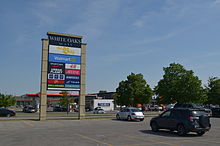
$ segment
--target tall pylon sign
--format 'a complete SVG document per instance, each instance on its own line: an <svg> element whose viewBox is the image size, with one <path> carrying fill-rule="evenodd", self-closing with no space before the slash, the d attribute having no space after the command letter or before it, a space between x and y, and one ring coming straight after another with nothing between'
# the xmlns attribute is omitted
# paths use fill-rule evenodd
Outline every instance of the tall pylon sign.
<svg viewBox="0 0 220 146"><path fill-rule="evenodd" d="M79 119L82 119L85 115L85 85L86 59L85 54L86 56L86 44L82 42L82 36L71 35L65 34L60 33L48 32L48 39L42 39L42 58L41 89L41 93L40 120L46 120L46 112L47 90L64 91L79 91Z"/></svg>

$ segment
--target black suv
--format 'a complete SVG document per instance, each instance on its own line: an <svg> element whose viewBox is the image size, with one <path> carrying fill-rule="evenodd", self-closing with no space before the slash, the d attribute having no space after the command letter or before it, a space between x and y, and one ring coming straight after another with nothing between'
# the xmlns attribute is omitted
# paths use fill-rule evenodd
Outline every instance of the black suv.
<svg viewBox="0 0 220 146"><path fill-rule="evenodd" d="M176 108L174 108L164 112L158 116L151 119L150 124L152 131L156 132L157 131L160 129L168 129L172 131L176 130L178 134L178 135L183 136L190 132L195 132L200 136L202 136L205 132L209 131L211 127L210 120L210 119L206 112L202 110L196 109Z"/></svg>
<svg viewBox="0 0 220 146"><path fill-rule="evenodd" d="M4 116L9 117L17 115L15 114L17 113L13 110L8 109L4 108L0 108L0 116Z"/></svg>

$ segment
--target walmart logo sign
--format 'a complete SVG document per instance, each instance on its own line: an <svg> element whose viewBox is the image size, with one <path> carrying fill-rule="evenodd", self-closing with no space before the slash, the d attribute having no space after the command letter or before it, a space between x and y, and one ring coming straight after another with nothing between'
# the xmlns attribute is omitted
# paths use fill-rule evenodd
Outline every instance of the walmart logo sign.
<svg viewBox="0 0 220 146"><path fill-rule="evenodd" d="M49 54L49 60L48 58L49 62L53 62L66 63L71 63L72 65L72 63L76 64L80 64L81 59L80 56L67 55L55 54Z"/></svg>

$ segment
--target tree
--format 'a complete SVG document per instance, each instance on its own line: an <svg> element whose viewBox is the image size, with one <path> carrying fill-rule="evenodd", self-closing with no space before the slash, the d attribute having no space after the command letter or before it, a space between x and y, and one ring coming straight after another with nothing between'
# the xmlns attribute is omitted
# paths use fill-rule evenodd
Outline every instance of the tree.
<svg viewBox="0 0 220 146"><path fill-rule="evenodd" d="M99 93L100 94L105 93L109 93L105 90L100 90Z"/></svg>
<svg viewBox="0 0 220 146"><path fill-rule="evenodd" d="M141 74L137 74L131 73L128 77L127 75L127 80L123 81L120 82L115 94L114 95L115 103L119 105L134 106L137 104L144 104L149 103L151 98L153 94L153 92L150 87L143 78L143 75Z"/></svg>
<svg viewBox="0 0 220 146"><path fill-rule="evenodd" d="M59 93L63 95L60 100L60 105L64 107L67 107L69 105L70 101L69 97L68 99L68 94L70 94L66 91L63 91Z"/></svg>
<svg viewBox="0 0 220 146"><path fill-rule="evenodd" d="M208 81L208 86L206 87L207 91L208 99L207 103L217 105L215 104L220 105L220 79L216 77L210 77Z"/></svg>
<svg viewBox="0 0 220 146"><path fill-rule="evenodd" d="M7 95L3 94L0 93L0 107L2 107L7 108L7 107L15 105L16 101L16 98L15 97L11 95Z"/></svg>
<svg viewBox="0 0 220 146"><path fill-rule="evenodd" d="M204 103L207 99L206 90L202 88L202 83L197 76L194 76L194 72L191 70L186 70L182 65L174 63L171 63L169 67L163 68L164 72L163 79L160 80L154 90L156 95L157 95L159 102L162 103L167 104L176 102L181 103Z"/></svg>

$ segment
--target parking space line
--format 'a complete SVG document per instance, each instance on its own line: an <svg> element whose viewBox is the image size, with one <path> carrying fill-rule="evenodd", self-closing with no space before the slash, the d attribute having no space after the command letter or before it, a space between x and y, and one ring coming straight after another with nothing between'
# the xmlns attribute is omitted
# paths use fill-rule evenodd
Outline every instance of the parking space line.
<svg viewBox="0 0 220 146"><path fill-rule="evenodd" d="M198 141L202 142L206 142L213 143L220 144L220 142L214 141L212 141L217 139L188 139L186 140L180 140L180 142L198 142Z"/></svg>
<svg viewBox="0 0 220 146"><path fill-rule="evenodd" d="M122 146L144 146L153 145L151 144L131 144L127 145L119 145Z"/></svg>
<svg viewBox="0 0 220 146"><path fill-rule="evenodd" d="M26 121L24 121L22 122L29 126L34 127L34 125Z"/></svg>
<svg viewBox="0 0 220 146"><path fill-rule="evenodd" d="M79 134L73 134L80 137L81 137L81 138L89 140L95 142L99 144L105 144L103 145L114 146L111 144L109 144L105 142L101 141L98 140L93 138L89 137Z"/></svg>
<svg viewBox="0 0 220 146"><path fill-rule="evenodd" d="M178 146L178 145L165 142L161 141L155 142L157 141L143 139L143 138L133 136L127 135L121 135L127 137L134 139L136 139L144 141L151 142L153 144L160 144L174 146Z"/></svg>

